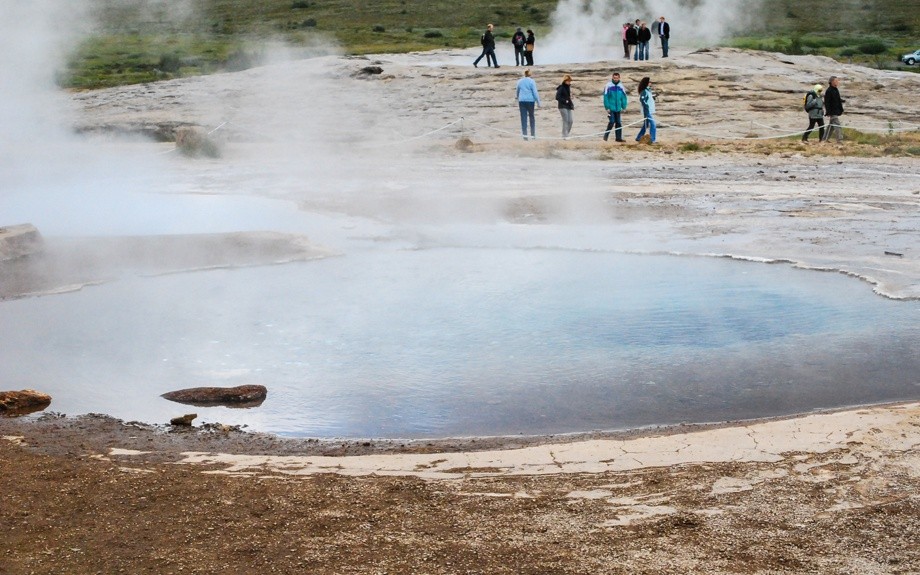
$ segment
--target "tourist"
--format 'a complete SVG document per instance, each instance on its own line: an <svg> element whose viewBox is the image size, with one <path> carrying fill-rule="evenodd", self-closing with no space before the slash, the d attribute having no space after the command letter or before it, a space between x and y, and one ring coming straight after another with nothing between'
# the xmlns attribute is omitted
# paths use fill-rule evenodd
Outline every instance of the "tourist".
<svg viewBox="0 0 920 575"><path fill-rule="evenodd" d="M630 59L635 52L637 54L636 46L638 41L637 39L638 35L638 27L631 24L627 23L626 37L628 46L626 58Z"/></svg>
<svg viewBox="0 0 920 575"><path fill-rule="evenodd" d="M627 33L631 26L628 22L623 24L621 36L624 50L624 57L628 60L631 56L630 51L630 47L628 42Z"/></svg>
<svg viewBox="0 0 920 575"><path fill-rule="evenodd" d="M829 86L825 93L824 100L826 114L828 118L828 125L823 141L830 141L832 133L836 135L836 140L838 144L843 141L842 127L840 123L840 117L843 113L843 101L838 90L839 80L836 76L831 76L829 82Z"/></svg>
<svg viewBox="0 0 920 575"><path fill-rule="evenodd" d="M807 142L809 136L816 125L819 126L819 141L824 140L824 104L822 96L823 86L817 83L813 89L806 94L804 108L808 115L810 124L802 136L802 142Z"/></svg>
<svg viewBox="0 0 920 575"><path fill-rule="evenodd" d="M665 22L665 17L661 16L659 19L659 23L658 34L661 41L662 57L667 59L668 55L670 28L669 23Z"/></svg>
<svg viewBox="0 0 920 575"><path fill-rule="evenodd" d="M562 83L557 87L556 94L556 99L561 117L562 121L562 138L568 138L573 124L573 114L574 106L571 94L571 85L572 79L570 75L566 74L563 78Z"/></svg>
<svg viewBox="0 0 920 575"><path fill-rule="evenodd" d="M654 119L655 107L654 95L651 89L649 77L643 77L638 87L639 98L642 108L644 120L642 128L636 137L636 142L640 141L645 134L647 127L650 138L650 144L656 143L656 124Z"/></svg>
<svg viewBox="0 0 920 575"><path fill-rule="evenodd" d="M636 55L636 60L649 60L649 45L651 38L651 32L645 22L641 22L637 33L638 47Z"/></svg>
<svg viewBox="0 0 920 575"><path fill-rule="evenodd" d="M499 68L495 52L495 41L493 33L493 24L488 24L486 31L481 38L481 42L483 50L479 57L474 62L474 67L478 67L479 61L484 57L486 57L487 65L491 67L494 63L494 68Z"/></svg>
<svg viewBox="0 0 920 575"><path fill-rule="evenodd" d="M628 104L628 99L627 94L620 81L620 74L615 72L611 77L611 81L606 85L603 96L604 106L608 114L608 124L604 133L603 139L607 142L611 129L615 127L615 141L620 142L624 142L622 135L622 122L621 113L625 111Z"/></svg>
<svg viewBox="0 0 920 575"><path fill-rule="evenodd" d="M526 61L528 66L533 66L534 64L533 54L535 46L535 36L532 30L528 29L527 34L525 46L525 53Z"/></svg>
<svg viewBox="0 0 920 575"><path fill-rule="evenodd" d="M525 56L524 52L525 48L525 35L522 28L518 27L512 38L512 42L515 54L515 58L516 66L525 65Z"/></svg>
<svg viewBox="0 0 920 575"><path fill-rule="evenodd" d="M529 119L530 127L530 135L531 139L535 139L535 106L540 108L540 100L535 81L531 77L531 71L525 68L524 75L517 83L516 92L521 118L521 126L523 139L527 140L527 124Z"/></svg>

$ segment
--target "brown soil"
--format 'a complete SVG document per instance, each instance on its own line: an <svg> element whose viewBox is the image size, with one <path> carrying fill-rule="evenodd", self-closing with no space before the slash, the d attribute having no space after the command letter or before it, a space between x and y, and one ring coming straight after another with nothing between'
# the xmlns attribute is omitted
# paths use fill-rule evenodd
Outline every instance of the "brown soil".
<svg viewBox="0 0 920 575"><path fill-rule="evenodd" d="M478 478L472 468L460 480L426 480L414 477L349 477L332 473L297 477L272 470L240 475L223 474L219 466L176 465L183 451L225 451L259 453L318 453L399 450L398 446L293 441L223 430L175 432L98 417L67 419L47 416L37 421L0 419L0 546L2 575L78 573L602 573L917 573L920 568L920 476L898 463L899 454L860 450L857 445L824 453L787 453L779 463L743 462L649 468L628 472ZM144 448L148 453L120 457L114 447Z"/></svg>

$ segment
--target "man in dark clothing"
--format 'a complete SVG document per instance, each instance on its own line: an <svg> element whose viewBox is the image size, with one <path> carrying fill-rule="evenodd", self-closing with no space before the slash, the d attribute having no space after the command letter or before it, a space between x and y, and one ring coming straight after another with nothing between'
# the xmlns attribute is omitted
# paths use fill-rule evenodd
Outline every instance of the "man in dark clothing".
<svg viewBox="0 0 920 575"><path fill-rule="evenodd" d="M651 39L651 32L644 22L642 22L637 33L638 47L636 58L638 60L649 60L649 43Z"/></svg>
<svg viewBox="0 0 920 575"><path fill-rule="evenodd" d="M667 58L668 56L669 39L670 29L669 23L665 22L665 16L660 16L658 32L661 42L662 52L662 58Z"/></svg>
<svg viewBox="0 0 920 575"><path fill-rule="evenodd" d="M637 60L638 28L630 24L628 29L626 31L626 39L628 50L626 58L629 59L634 52Z"/></svg>
<svg viewBox="0 0 920 575"><path fill-rule="evenodd" d="M493 24L488 24L487 28L481 39L483 50L479 57L474 62L474 67L478 67L479 61L485 56L487 60L487 65L491 66L494 64L494 68L499 68L495 53L495 40L492 32L493 28Z"/></svg>
<svg viewBox="0 0 920 575"><path fill-rule="evenodd" d="M839 80L836 76L831 76L829 83L829 88L825 91L824 101L826 114L828 117L828 127L825 133L824 142L830 141L831 134L836 132L836 139L837 143L841 143L843 138L842 133L842 128L839 117L843 114L843 101L838 90Z"/></svg>
<svg viewBox="0 0 920 575"><path fill-rule="evenodd" d="M522 28L518 27L512 38L512 42L514 49L516 66L525 65L525 42L526 38Z"/></svg>

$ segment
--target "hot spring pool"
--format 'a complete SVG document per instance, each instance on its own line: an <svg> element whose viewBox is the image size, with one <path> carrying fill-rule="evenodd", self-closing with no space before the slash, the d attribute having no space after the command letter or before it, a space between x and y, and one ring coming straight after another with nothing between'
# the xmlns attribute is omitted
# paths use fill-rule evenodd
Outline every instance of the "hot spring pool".
<svg viewBox="0 0 920 575"><path fill-rule="evenodd" d="M125 279L72 293L0 303L0 380L6 389L37 388L54 396L50 410L73 415L99 411L122 419L161 423L183 413L198 412L200 421L247 425L250 429L297 436L398 438L557 433L763 417L851 405L920 398L920 301L893 301L874 295L865 283L841 275L724 259L542 249L443 248L422 250L354 251L342 257L293 264ZM184 387L266 384L269 399L254 409L195 408L163 400L159 394Z"/></svg>

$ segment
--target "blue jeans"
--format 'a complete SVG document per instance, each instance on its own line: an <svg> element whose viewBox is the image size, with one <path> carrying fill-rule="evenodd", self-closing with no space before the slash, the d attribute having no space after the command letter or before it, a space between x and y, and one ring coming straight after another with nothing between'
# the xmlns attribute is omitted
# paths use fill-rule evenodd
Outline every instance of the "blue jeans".
<svg viewBox="0 0 920 575"><path fill-rule="evenodd" d="M661 36L662 52L662 57L668 57L668 45L669 39L666 37Z"/></svg>
<svg viewBox="0 0 920 575"><path fill-rule="evenodd" d="M652 143L656 142L656 124L654 119L650 114L646 113L645 121L641 129L636 137L636 141L640 141L645 134L647 127L649 132L651 141Z"/></svg>
<svg viewBox="0 0 920 575"><path fill-rule="evenodd" d="M530 134L531 138L535 138L535 102L524 102L519 102L519 106L521 117L521 124L522 134L526 140L527 136L527 123L529 117L530 127Z"/></svg>
<svg viewBox="0 0 920 575"><path fill-rule="evenodd" d="M611 129L615 127L615 137L616 141L622 141L622 133L621 112L608 111L609 120L604 135L604 141L608 139Z"/></svg>
<svg viewBox="0 0 920 575"><path fill-rule="evenodd" d="M649 42L639 42L638 46L637 55L637 60L649 60Z"/></svg>

